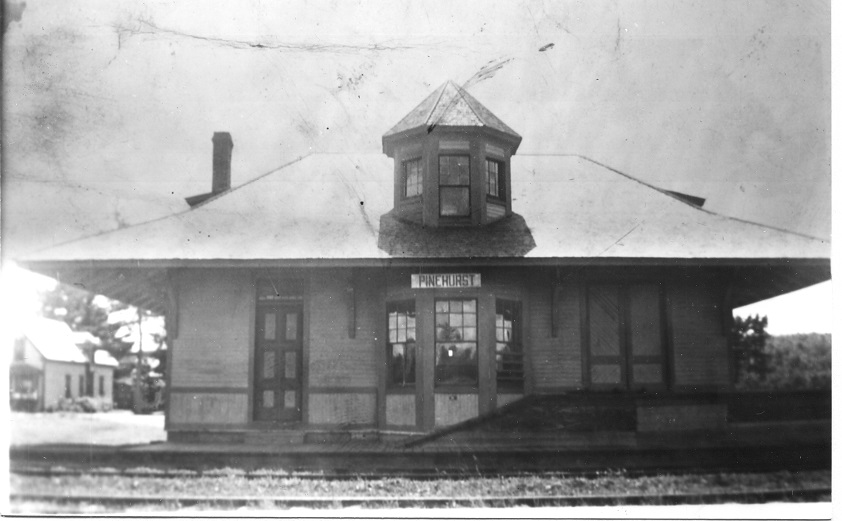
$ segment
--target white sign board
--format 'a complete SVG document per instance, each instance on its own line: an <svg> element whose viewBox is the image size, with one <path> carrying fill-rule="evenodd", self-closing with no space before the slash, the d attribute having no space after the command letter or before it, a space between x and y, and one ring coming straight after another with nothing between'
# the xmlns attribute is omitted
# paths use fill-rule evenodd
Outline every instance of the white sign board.
<svg viewBox="0 0 842 521"><path fill-rule="evenodd" d="M433 274L411 274L411 288L418 288L422 289L429 288L460 288L481 287L481 278L479 273L470 273L442 274L437 273Z"/></svg>

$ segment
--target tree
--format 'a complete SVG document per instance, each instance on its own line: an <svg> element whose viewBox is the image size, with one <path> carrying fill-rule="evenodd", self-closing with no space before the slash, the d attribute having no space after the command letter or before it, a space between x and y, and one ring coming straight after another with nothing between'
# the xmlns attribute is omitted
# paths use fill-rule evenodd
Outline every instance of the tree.
<svg viewBox="0 0 842 521"><path fill-rule="evenodd" d="M129 353L132 346L130 342L126 342L117 334L124 323L109 323L109 314L130 307L118 301L108 299L74 287L61 284L57 284L54 288L41 294L42 309L41 314L46 318L63 321L68 324L73 331L88 332L99 339L101 343L98 347L107 351L115 358L119 359ZM90 359L93 353L87 353Z"/></svg>
<svg viewBox="0 0 842 521"><path fill-rule="evenodd" d="M767 341L771 336L765 331L769 321L766 316L755 315L744 318L740 317L735 317L731 333L731 343L736 369L736 382L738 387L747 388L759 388L765 380L768 372L769 356L765 349Z"/></svg>

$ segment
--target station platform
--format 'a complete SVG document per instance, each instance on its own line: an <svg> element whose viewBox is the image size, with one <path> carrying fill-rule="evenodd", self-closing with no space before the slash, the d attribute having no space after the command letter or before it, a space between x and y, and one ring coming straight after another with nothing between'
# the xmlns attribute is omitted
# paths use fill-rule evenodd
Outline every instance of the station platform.
<svg viewBox="0 0 842 521"><path fill-rule="evenodd" d="M249 444L162 442L140 445L108 447L88 445L33 445L13 446L10 451L11 465L126 468L131 467L202 469L235 468L248 469L281 469L291 471L322 471L355 473L426 469L444 472L553 471L576 471L622 469L663 469L700 468L746 470L785 470L829 468L831 463L831 421L827 419L783 422L732 423L717 431L648 432L620 431L545 433L499 432L462 434L458 431L438 436L421 443L386 442L377 440L357 439L331 443L275 443Z"/></svg>

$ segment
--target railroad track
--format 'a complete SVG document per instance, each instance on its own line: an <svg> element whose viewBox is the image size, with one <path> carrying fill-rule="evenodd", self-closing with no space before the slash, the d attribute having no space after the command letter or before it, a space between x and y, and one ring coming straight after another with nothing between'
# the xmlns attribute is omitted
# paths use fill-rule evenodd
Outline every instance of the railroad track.
<svg viewBox="0 0 842 521"><path fill-rule="evenodd" d="M555 471L496 470L494 469L479 471L475 469L453 470L385 470L381 472L322 471L293 471L221 469L178 469L132 468L125 469L52 466L30 466L12 465L9 471L13 474L36 477L74 477L78 476L175 479L191 479L221 477L239 477L250 480L268 478L336 481L349 480L411 479L420 481L477 478L511 478L539 476L543 478L570 478L574 477L590 479L617 476L632 478L658 476L681 475L722 474L722 473L745 474L770 471L764 468L750 469L743 467L726 467L687 469L665 468Z"/></svg>
<svg viewBox="0 0 842 521"><path fill-rule="evenodd" d="M357 507L370 508L389 508L508 507L520 506L539 507L588 506L659 505L687 505L733 503L753 504L776 501L797 502L809 502L830 501L832 491L828 488L793 490L769 490L727 493L648 495L600 495L554 496L548 495L454 497L378 497L356 496L328 497L267 497L247 496L225 497L187 496L162 497L158 496L131 496L59 495L28 493L11 493L10 498L12 507L30 504L45 504L67 506L95 505L102 508L119 510L145 506L158 507L165 510L175 510L187 507L200 507L229 509L253 507L263 509L309 508L316 509Z"/></svg>

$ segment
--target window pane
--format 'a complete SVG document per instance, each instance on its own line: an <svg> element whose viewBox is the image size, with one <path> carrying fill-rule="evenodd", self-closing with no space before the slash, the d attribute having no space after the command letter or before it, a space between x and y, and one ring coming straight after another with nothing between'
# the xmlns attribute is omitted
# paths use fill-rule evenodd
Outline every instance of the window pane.
<svg viewBox="0 0 842 521"><path fill-rule="evenodd" d="M298 332L298 313L286 313L286 340L296 340Z"/></svg>
<svg viewBox="0 0 842 521"><path fill-rule="evenodd" d="M478 371L476 354L477 350L476 337L477 333L476 322L476 300L456 300L447 301L447 306L442 305L444 301L436 303L436 320L437 326L436 333L437 337L435 359L435 380L437 385L476 385L477 381Z"/></svg>
<svg viewBox="0 0 842 521"><path fill-rule="evenodd" d="M404 174L405 178L405 197L411 197L421 195L422 191L422 186L421 163L420 159L403 162L405 170Z"/></svg>
<svg viewBox="0 0 842 521"><path fill-rule="evenodd" d="M273 378L275 375L275 370L276 362L275 353L272 351L268 351L263 353L264 357L263 362L263 378Z"/></svg>
<svg viewBox="0 0 842 521"><path fill-rule="evenodd" d="M440 214L443 216L466 216L470 214L469 188L440 187Z"/></svg>
<svg viewBox="0 0 842 521"><path fill-rule="evenodd" d="M285 353L285 358L284 377L287 379L297 379L297 356L295 352L289 352L289 351Z"/></svg>
<svg viewBox="0 0 842 521"><path fill-rule="evenodd" d="M449 308L449 304L448 301L437 301L435 304L435 308L437 313L440 312L448 312Z"/></svg>
<svg viewBox="0 0 842 521"><path fill-rule="evenodd" d="M266 313L264 320L264 340L275 340L276 336L276 313Z"/></svg>
<svg viewBox="0 0 842 521"><path fill-rule="evenodd" d="M440 185L470 185L469 160L468 156L440 156L439 161Z"/></svg>
<svg viewBox="0 0 842 521"><path fill-rule="evenodd" d="M296 397L296 391L292 390L288 390L284 392L284 408L290 409L297 408Z"/></svg>
<svg viewBox="0 0 842 521"><path fill-rule="evenodd" d="M262 398L262 404L264 408L270 408L274 407L274 402L275 392L270 390L264 390Z"/></svg>
<svg viewBox="0 0 842 521"><path fill-rule="evenodd" d="M497 197L499 193L498 187L499 183L499 163L491 160L486 160L486 172L487 194Z"/></svg>

